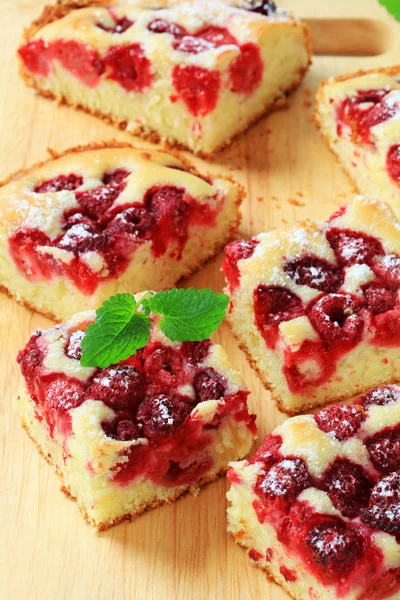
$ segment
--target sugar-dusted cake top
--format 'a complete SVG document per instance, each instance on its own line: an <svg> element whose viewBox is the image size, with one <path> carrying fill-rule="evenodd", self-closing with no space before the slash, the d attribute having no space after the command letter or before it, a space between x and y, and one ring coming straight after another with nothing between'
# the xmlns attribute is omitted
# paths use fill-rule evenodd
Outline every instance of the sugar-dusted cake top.
<svg viewBox="0 0 400 600"><path fill-rule="evenodd" d="M279 539L323 584L337 586L338 598L354 587L368 587L374 575L381 577L388 570L380 585L384 592L392 579L393 590L400 564L400 388L394 384L373 389L352 404L332 405L314 414L290 418L269 435L251 460L234 464L231 480L240 484L241 480L252 486L255 498L253 505L260 523L272 523Z"/></svg>
<svg viewBox="0 0 400 600"><path fill-rule="evenodd" d="M48 278L61 273L71 280L84 294L92 294L99 282L116 277L126 269L131 255L144 244L150 245L152 254L156 257L163 255L168 249L178 260L187 242L189 226L206 226L214 224L225 197L234 185L227 181L203 179L192 167L172 155L137 149L127 146L110 144L110 146L81 148L67 153L17 174L7 183L0 188L0 213L1 225L9 238L9 248L15 263L28 279Z"/></svg>

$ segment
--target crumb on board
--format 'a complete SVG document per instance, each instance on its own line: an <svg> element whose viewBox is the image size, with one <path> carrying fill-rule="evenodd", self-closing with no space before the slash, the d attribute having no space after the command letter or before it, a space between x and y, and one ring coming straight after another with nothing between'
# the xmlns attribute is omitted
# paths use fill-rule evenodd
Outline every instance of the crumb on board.
<svg viewBox="0 0 400 600"><path fill-rule="evenodd" d="M283 218L282 217L281 222L286 225L287 223L288 225L288 223L287 219Z"/></svg>
<svg viewBox="0 0 400 600"><path fill-rule="evenodd" d="M313 103L310 101L304 101L304 107L308 108L312 107Z"/></svg>
<svg viewBox="0 0 400 600"><path fill-rule="evenodd" d="M309 88L305 88L304 91L304 93L306 97L310 97L312 94L311 90Z"/></svg>
<svg viewBox="0 0 400 600"><path fill-rule="evenodd" d="M264 196L257 196L257 202L262 202L264 198L262 197Z"/></svg>
<svg viewBox="0 0 400 600"><path fill-rule="evenodd" d="M300 197L304 197L304 194L302 192L298 191L297 190L296 195Z"/></svg>
<svg viewBox="0 0 400 600"><path fill-rule="evenodd" d="M287 202L288 201L291 204L295 206L301 207L305 206L305 203L301 201L296 198L288 198Z"/></svg>

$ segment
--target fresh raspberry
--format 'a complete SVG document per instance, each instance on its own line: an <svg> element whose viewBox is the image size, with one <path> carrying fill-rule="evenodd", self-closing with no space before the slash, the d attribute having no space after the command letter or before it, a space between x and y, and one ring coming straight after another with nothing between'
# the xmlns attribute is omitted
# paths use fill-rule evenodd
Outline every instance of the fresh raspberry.
<svg viewBox="0 0 400 600"><path fill-rule="evenodd" d="M135 422L131 418L119 418L115 419L110 422L103 422L102 425L104 431L108 437L122 441L131 441L139 438L140 434L139 429Z"/></svg>
<svg viewBox="0 0 400 600"><path fill-rule="evenodd" d="M351 344L357 344L361 339L364 327L364 321L361 315L356 314L360 307L360 302L349 296L340 294L329 294L318 298L310 304L307 310L309 318L313 326L321 336L324 342L329 345L338 343Z"/></svg>
<svg viewBox="0 0 400 600"><path fill-rule="evenodd" d="M172 348L162 347L158 347L145 359L144 366L144 370L149 380L153 381L167 387L174 387L178 386L183 374L183 362L182 355Z"/></svg>
<svg viewBox="0 0 400 600"><path fill-rule="evenodd" d="M374 315L385 313L394 309L397 303L398 290L390 289L378 283L371 283L363 287L363 293L365 297L367 306Z"/></svg>
<svg viewBox="0 0 400 600"><path fill-rule="evenodd" d="M376 433L365 441L365 444L369 453L370 458L376 469L384 473L388 473L400 469L400 425L392 428L386 428L382 431Z"/></svg>
<svg viewBox="0 0 400 600"><path fill-rule="evenodd" d="M83 177L72 174L67 175L60 175L52 179L43 182L35 187L34 190L35 193L52 193L61 191L66 190L72 191L80 187L83 183Z"/></svg>
<svg viewBox="0 0 400 600"><path fill-rule="evenodd" d="M253 43L249 42L240 47L240 54L232 63L229 67L232 91L245 94L251 94L261 83L264 67L259 48Z"/></svg>
<svg viewBox="0 0 400 600"><path fill-rule="evenodd" d="M197 374L194 380L194 387L198 401L202 402L210 400L218 400L224 396L226 391L226 383L223 377L218 374L213 368L207 368Z"/></svg>
<svg viewBox="0 0 400 600"><path fill-rule="evenodd" d="M268 469L280 460L282 459L282 455L280 453L280 449L283 442L281 436L272 434L267 436L262 445L256 452L255 455L248 461L252 464L257 462L261 462L265 464L265 469Z"/></svg>
<svg viewBox="0 0 400 600"><path fill-rule="evenodd" d="M248 0L247 4L245 7L247 11L255 12L267 16L271 15L275 13L277 9L275 2L268 0Z"/></svg>
<svg viewBox="0 0 400 600"><path fill-rule="evenodd" d="M80 406L86 398L84 386L80 381L63 376L59 376L46 385L44 393L44 402L46 406L46 411L53 410L53 409L59 412L65 412ZM54 423L54 418L49 420Z"/></svg>
<svg viewBox="0 0 400 600"><path fill-rule="evenodd" d="M117 187L120 186L131 173L131 172L125 169L119 168L111 172L103 174L102 181L104 185Z"/></svg>
<svg viewBox="0 0 400 600"><path fill-rule="evenodd" d="M354 518L359 515L361 508L368 505L368 502L372 485L368 478L360 467L344 459L336 459L330 468L325 472L322 483L323 488L328 494L334 507L341 512L343 516L350 518Z"/></svg>
<svg viewBox="0 0 400 600"><path fill-rule="evenodd" d="M328 293L334 293L342 286L344 279L342 270L334 267L327 261L312 255L299 257L284 264L284 270L293 280L297 285L305 285L318 290Z"/></svg>
<svg viewBox="0 0 400 600"><path fill-rule="evenodd" d="M381 386L369 391L363 398L362 402L364 406L376 405L383 406L390 405L394 404L398 402L400 398L400 387L393 385L389 385L385 386Z"/></svg>
<svg viewBox="0 0 400 600"><path fill-rule="evenodd" d="M372 264L372 268L375 274L381 279L389 286L400 286L400 257L396 254L389 254L382 257L380 256L375 259Z"/></svg>
<svg viewBox="0 0 400 600"><path fill-rule="evenodd" d="M212 345L210 340L206 340L199 342L183 342L181 347L181 351L185 359L188 363L196 366L203 362L209 354L211 346Z"/></svg>
<svg viewBox="0 0 400 600"><path fill-rule="evenodd" d="M190 214L190 204L186 201L186 197L184 189L168 186L152 188L146 192L144 199L145 206L151 216L155 220L154 231L152 237L153 247L153 251L157 257L166 252L169 243L171 239L178 241L179 249L181 253L187 239Z"/></svg>
<svg viewBox="0 0 400 600"><path fill-rule="evenodd" d="M80 253L91 251L98 251L107 244L108 240L106 235L102 233L97 233L92 231L90 226L83 224L76 224L69 228L63 236L57 243L58 247L68 251Z"/></svg>
<svg viewBox="0 0 400 600"><path fill-rule="evenodd" d="M373 527L394 535L400 535L400 472L395 472L380 480L375 486L372 491L368 507L362 511L362 520L366 523Z"/></svg>
<svg viewBox="0 0 400 600"><path fill-rule="evenodd" d="M147 395L145 400L139 407L137 414L137 420L144 433L145 437L152 441L160 437L169 436L181 427L193 408L190 404L175 396L167 396L164 394L157 394L155 395Z"/></svg>
<svg viewBox="0 0 400 600"><path fill-rule="evenodd" d="M362 232L356 232L351 230L341 229L335 227L328 230L326 237L338 260L344 266L350 266L356 264L361 264L365 263L370 265L375 257L379 255L384 255L385 253L381 244L377 239Z"/></svg>
<svg viewBox="0 0 400 600"><path fill-rule="evenodd" d="M98 27L110 33L122 34L134 24L134 22L125 16L119 18L114 18L114 25L110 26L106 26L100 23L96 23L97 27Z"/></svg>
<svg viewBox="0 0 400 600"><path fill-rule="evenodd" d="M263 500L266 504L275 510L287 510L301 492L310 485L310 481L309 474L306 462L302 459L298 458L290 458L286 457L266 471L262 471L258 477L255 487L255 491Z"/></svg>
<svg viewBox="0 0 400 600"><path fill-rule="evenodd" d="M145 392L145 379L142 373L137 369L129 365L118 365L109 367L100 371L93 380L87 391L88 397L95 400L101 401L112 409L119 411L127 410L133 412L143 399Z"/></svg>
<svg viewBox="0 0 400 600"><path fill-rule="evenodd" d="M196 32L196 37L200 38L208 42L212 43L214 47L220 47L226 45L237 45L238 43L235 37L230 33L228 29L221 27L210 25Z"/></svg>
<svg viewBox="0 0 400 600"><path fill-rule="evenodd" d="M185 28L179 25L174 23L170 23L162 19L156 19L150 22L148 26L148 30L154 33L168 33L172 35L177 38L183 37L188 34Z"/></svg>
<svg viewBox="0 0 400 600"><path fill-rule="evenodd" d="M121 86L128 91L142 92L151 85L153 77L151 64L144 54L142 47L138 43L134 43L127 46L116 46L110 47L104 59L104 64L107 69L107 78L117 82Z"/></svg>
<svg viewBox="0 0 400 600"><path fill-rule="evenodd" d="M262 334L268 346L274 348L278 335L278 327L281 322L287 321L303 315L304 311L301 298L286 288L278 286L268 286L261 284L253 291L253 297L255 317L255 322L259 330Z"/></svg>
<svg viewBox="0 0 400 600"><path fill-rule="evenodd" d="M191 65L184 66L176 65L173 70L172 74L173 84L176 90L183 100L191 114L195 116L205 116L213 110L217 104L221 80L219 71L212 71L199 66Z"/></svg>
<svg viewBox="0 0 400 600"><path fill-rule="evenodd" d="M240 272L237 264L239 260L250 258L253 254L256 247L259 242L253 239L251 240L245 240L235 241L227 245L224 250L225 254L225 258L222 264L222 269L229 284L231 291L232 291L239 286Z"/></svg>
<svg viewBox="0 0 400 600"><path fill-rule="evenodd" d="M400 144L397 144L390 147L387 154L386 163L386 167L388 171L390 177L395 184L400 185Z"/></svg>
<svg viewBox="0 0 400 600"><path fill-rule="evenodd" d="M319 428L326 433L340 441L344 441L350 437L354 436L357 432L361 424L366 419L366 412L360 404L346 404L342 405L333 405L325 408L316 413L314 417Z"/></svg>
<svg viewBox="0 0 400 600"><path fill-rule="evenodd" d="M82 353L81 342L86 332L80 330L76 330L69 335L65 348L65 353L69 358L77 360L81 360Z"/></svg>
<svg viewBox="0 0 400 600"><path fill-rule="evenodd" d="M27 69L36 75L40 75L45 77L50 74L51 66L51 58L48 44L40 39L31 41L20 48L19 47L18 53Z"/></svg>
<svg viewBox="0 0 400 600"><path fill-rule="evenodd" d="M312 552L312 557L314 562L332 575L343 577L350 569L354 567L363 554L364 548L364 542L361 534L347 526L341 520L333 518L312 528L309 532L306 539L306 545Z"/></svg>
<svg viewBox="0 0 400 600"><path fill-rule="evenodd" d="M60 39L51 43L51 56L55 59L61 62L64 68L82 81L86 85L90 87L95 87L99 82L100 78L104 71L104 66L99 54L96 50L74 40L68 40Z"/></svg>

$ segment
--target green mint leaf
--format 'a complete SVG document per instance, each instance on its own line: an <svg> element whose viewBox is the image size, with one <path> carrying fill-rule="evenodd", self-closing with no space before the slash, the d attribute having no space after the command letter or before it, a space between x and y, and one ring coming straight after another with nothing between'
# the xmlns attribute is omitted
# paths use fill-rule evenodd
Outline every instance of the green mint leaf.
<svg viewBox="0 0 400 600"><path fill-rule="evenodd" d="M96 310L96 319L87 329L81 344L83 352L80 363L85 366L105 368L128 358L138 350L146 345L150 337L151 322L147 314L135 312L137 308L137 302L131 294L126 293L116 295L105 301L100 309Z"/></svg>
<svg viewBox="0 0 400 600"><path fill-rule="evenodd" d="M385 7L388 11L390 13L398 20L400 20L400 1L398 0L379 0L380 4Z"/></svg>
<svg viewBox="0 0 400 600"><path fill-rule="evenodd" d="M152 313L161 315L160 328L165 335L172 341L200 341L208 338L216 330L225 316L229 299L227 295L214 293L211 289L200 289L191 288L187 289L173 289L157 293L148 301Z"/></svg>

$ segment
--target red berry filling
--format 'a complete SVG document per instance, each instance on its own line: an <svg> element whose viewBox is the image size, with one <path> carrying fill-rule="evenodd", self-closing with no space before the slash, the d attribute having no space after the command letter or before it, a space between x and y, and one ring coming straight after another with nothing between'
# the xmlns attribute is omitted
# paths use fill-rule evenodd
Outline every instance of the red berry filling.
<svg viewBox="0 0 400 600"><path fill-rule="evenodd" d="M361 264L365 263L370 265L375 258L380 255L384 255L385 253L381 244L378 240L361 232L357 232L350 230L343 230L336 228L331 228L327 233L326 237L334 252L340 264L347 267L356 264Z"/></svg>
<svg viewBox="0 0 400 600"><path fill-rule="evenodd" d="M191 53L196 54L207 50L226 45L238 45L238 42L226 28L213 26L209 26L191 35L186 35L181 39L174 42L174 48L182 52Z"/></svg>
<svg viewBox="0 0 400 600"><path fill-rule="evenodd" d="M169 186L150 188L143 199L144 205L121 204L113 208L114 203L127 186L127 178L131 173L121 168L104 174L101 185L84 191L75 191L75 197L81 208L65 211L62 219L63 233L53 240L39 230L18 228L9 240L10 252L16 265L29 280L48 279L58 275L63 275L72 281L81 292L88 295L92 294L102 280L116 277L125 270L134 251L145 241L150 241L153 256L160 257L171 247L171 256L180 259L188 238L189 225L212 225L221 206L211 210L208 205L198 203L182 189ZM65 190L74 191L84 183L83 177L69 173L40 183L33 189L37 193L56 193ZM38 249L42 246L61 249L73 253L68 262L58 261L50 254ZM103 260L104 271L92 271L85 259L88 252L97 252Z"/></svg>
<svg viewBox="0 0 400 600"><path fill-rule="evenodd" d="M394 404L398 402L400 398L400 387L392 385L382 386L369 391L363 398L362 402L364 406L376 405L383 406Z"/></svg>
<svg viewBox="0 0 400 600"><path fill-rule="evenodd" d="M386 163L386 167L388 171L390 177L394 183L400 186L400 143L395 145L391 146L387 154Z"/></svg>
<svg viewBox="0 0 400 600"><path fill-rule="evenodd" d="M373 144L371 136L371 127L379 124L391 118L396 113L397 107L392 104L385 103L385 97L390 90L367 90L365 91L359 91L356 96L346 99L339 104L337 111L337 132L340 137L342 135L344 126L350 127L352 137L355 143Z"/></svg>
<svg viewBox="0 0 400 600"><path fill-rule="evenodd" d="M220 73L217 71L212 71L196 65L182 66L176 65L173 70L172 74L173 84L177 92L182 98L190 112L195 116L205 116L213 110L217 106L218 95L221 83L220 78Z"/></svg>
<svg viewBox="0 0 400 600"><path fill-rule="evenodd" d="M210 340L205 340L200 342L183 342L181 348L182 353L186 361L191 365L195 366L204 361L208 357L211 346Z"/></svg>
<svg viewBox="0 0 400 600"><path fill-rule="evenodd" d="M322 487L328 494L334 507L341 512L343 516L350 518L356 518L360 513L361 508L368 505L372 484L361 468L353 464L346 460L337 459L325 473L322 482Z"/></svg>
<svg viewBox="0 0 400 600"><path fill-rule="evenodd" d="M50 180L45 181L35 187L34 190L35 193L51 193L58 192L64 190L74 191L83 184L83 177L72 174L67 175L61 175L57 177Z"/></svg>
<svg viewBox="0 0 400 600"><path fill-rule="evenodd" d="M280 449L282 445L283 441L280 435L269 434L265 439L261 447L257 451L253 457L249 460L250 464L258 462L264 463L265 469L268 469L279 461L283 457L280 453Z"/></svg>
<svg viewBox="0 0 400 600"><path fill-rule="evenodd" d="M119 365L114 367L110 367L101 371L93 380L87 390L87 394L90 399L101 401L111 408L118 410L134 410L144 398L145 390L145 378L142 372L130 365Z"/></svg>
<svg viewBox="0 0 400 600"><path fill-rule="evenodd" d="M362 511L362 517L363 521L373 527L397 536L400 535L400 473L392 473L392 474L380 480L373 489L371 495L368 507Z"/></svg>
<svg viewBox="0 0 400 600"><path fill-rule="evenodd" d="M225 275L231 291L237 288L239 284L240 272L237 264L239 260L250 258L253 254L258 242L257 240L241 240L239 241L235 241L229 244L225 248L225 258L222 264L222 269Z"/></svg>
<svg viewBox="0 0 400 600"><path fill-rule="evenodd" d="M314 418L319 428L326 433L340 441L344 441L356 434L361 424L366 419L366 412L360 404L346 404L342 405L333 405L325 408L316 413Z"/></svg>
<svg viewBox="0 0 400 600"><path fill-rule="evenodd" d="M253 296L255 320L256 325L263 336L269 348L274 348L279 336L279 332L278 327L281 322L287 321L303 315L304 311L301 299L296 294L285 288L277 286L268 286L261 284L254 290Z"/></svg>
<svg viewBox="0 0 400 600"><path fill-rule="evenodd" d="M254 44L250 42L243 45L240 48L241 53L233 62L230 66L230 70L231 88L234 92L246 94L251 94L259 85L261 83L264 67L259 48Z"/></svg>
<svg viewBox="0 0 400 600"><path fill-rule="evenodd" d="M361 340L364 326L364 321L361 315L357 312L360 308L360 304L357 299L341 294L328 294L314 300L308 308L308 316L313 326L321 336L325 344L329 346L338 344L355 345Z"/></svg>
<svg viewBox="0 0 400 600"><path fill-rule="evenodd" d="M40 40L34 40L19 48L18 53L27 69L36 75L44 76L45 77L49 75L51 70L51 59L48 44L39 39Z"/></svg>
<svg viewBox="0 0 400 600"><path fill-rule="evenodd" d="M357 531L346 526L343 521L330 519L325 523L321 523L309 531L306 540L306 545L310 550L314 563L319 566L324 573L328 573L335 578L344 577L347 573L362 556L364 551L364 542L362 537Z"/></svg>
<svg viewBox="0 0 400 600"><path fill-rule="evenodd" d="M141 434L137 425L133 419L129 418L117 418L110 422L103 422L102 426L107 436L113 439L121 441L130 441L140 438Z"/></svg>
<svg viewBox="0 0 400 600"><path fill-rule="evenodd" d="M365 444L369 453L370 458L376 469L384 473L388 473L400 469L400 425L392 428L387 428L382 431L378 432L366 440Z"/></svg>
<svg viewBox="0 0 400 600"><path fill-rule="evenodd" d="M388 254L382 257L380 256L373 261L372 268L376 275L385 282L387 286L396 286L400 287L400 256L393 254Z"/></svg>
<svg viewBox="0 0 400 600"><path fill-rule="evenodd" d="M285 263L284 267L284 272L290 276L297 285L304 285L328 293L335 293L343 284L344 279L342 270L335 267L323 259L310 255L294 259Z"/></svg>
<svg viewBox="0 0 400 600"><path fill-rule="evenodd" d="M77 360L81 360L82 353L81 342L85 334L85 332L81 330L77 330L72 332L69 336L67 344L66 343L65 353L69 358Z"/></svg>
<svg viewBox="0 0 400 600"><path fill-rule="evenodd" d="M122 34L134 24L134 22L125 16L119 18L113 17L114 23L112 26L106 26L100 23L97 23L97 26L107 32L112 33Z"/></svg>
<svg viewBox="0 0 400 600"><path fill-rule="evenodd" d="M388 288L378 283L371 283L364 287L363 286L363 291L368 309L375 315L385 313L392 310L396 307L398 296L398 290Z"/></svg>
<svg viewBox="0 0 400 600"><path fill-rule="evenodd" d="M73 40L66 40L60 39L50 43L50 47L49 51L50 55L53 60L58 60L66 70L79 79L86 85L90 87L95 87L99 82L100 78L104 71L104 66L99 54L96 50Z"/></svg>
<svg viewBox="0 0 400 600"><path fill-rule="evenodd" d="M192 410L193 406L189 403L177 397L168 397L164 394L150 395L146 399L140 406L137 413L137 421L146 438L153 441L161 437L172 435L177 429L181 427Z"/></svg>
<svg viewBox="0 0 400 600"><path fill-rule="evenodd" d="M152 81L153 77L150 61L145 56L142 48L138 43L134 43L128 46L117 46L109 48L104 60L104 64L107 69L107 78L115 81L128 91L142 92L149 87Z"/></svg>

